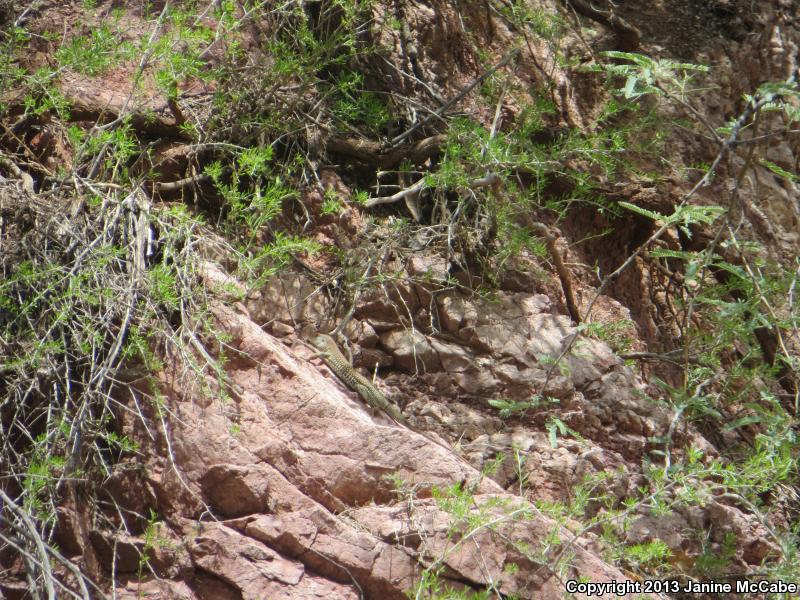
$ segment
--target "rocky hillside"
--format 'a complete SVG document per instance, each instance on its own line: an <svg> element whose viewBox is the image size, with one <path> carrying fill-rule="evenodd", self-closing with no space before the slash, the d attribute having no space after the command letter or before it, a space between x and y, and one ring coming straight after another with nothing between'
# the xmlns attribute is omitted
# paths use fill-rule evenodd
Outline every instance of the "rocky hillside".
<svg viewBox="0 0 800 600"><path fill-rule="evenodd" d="M800 3L795 0L638 1L508 0L416 2L412 0L215 1L0 1L0 599L176 598L186 600L631 597L791 597L800 578L797 529L798 409L800 203L798 189ZM313 344L317 334L329 334L346 358L337 362Z"/></svg>

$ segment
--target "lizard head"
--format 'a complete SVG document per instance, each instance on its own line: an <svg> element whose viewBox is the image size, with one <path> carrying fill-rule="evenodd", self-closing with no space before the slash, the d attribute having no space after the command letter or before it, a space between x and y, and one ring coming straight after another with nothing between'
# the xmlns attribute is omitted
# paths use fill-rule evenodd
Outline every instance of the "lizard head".
<svg viewBox="0 0 800 600"><path fill-rule="evenodd" d="M324 350L328 346L329 342L329 337L322 334L318 334L311 339L311 344L315 347L320 350Z"/></svg>

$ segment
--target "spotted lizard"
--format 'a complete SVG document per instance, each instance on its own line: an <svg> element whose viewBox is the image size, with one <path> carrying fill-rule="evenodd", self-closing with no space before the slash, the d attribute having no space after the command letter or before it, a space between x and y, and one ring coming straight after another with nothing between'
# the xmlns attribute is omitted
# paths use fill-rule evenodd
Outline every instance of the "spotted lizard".
<svg viewBox="0 0 800 600"><path fill-rule="evenodd" d="M317 334L310 343L319 351L317 355L321 357L334 374L348 387L357 393L372 409L381 411L397 423L435 443L454 455L466 464L473 466L458 455L449 447L411 425L398 407L383 394L366 378L354 369L339 349L335 341L328 334Z"/></svg>

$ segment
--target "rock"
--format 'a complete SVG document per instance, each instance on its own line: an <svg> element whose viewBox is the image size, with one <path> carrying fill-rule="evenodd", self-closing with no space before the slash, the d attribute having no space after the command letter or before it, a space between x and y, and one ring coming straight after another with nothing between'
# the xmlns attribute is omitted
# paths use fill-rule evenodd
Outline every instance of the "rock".
<svg viewBox="0 0 800 600"><path fill-rule="evenodd" d="M393 357L382 351L375 348L360 348L358 355L353 357L353 363L355 366L362 367L372 373L377 368L391 367L394 363Z"/></svg>
<svg viewBox="0 0 800 600"><path fill-rule="evenodd" d="M793 151L787 142L781 140L780 142L767 148L766 153L766 158L780 167L790 172L795 172L797 165L797 160Z"/></svg>
<svg viewBox="0 0 800 600"><path fill-rule="evenodd" d="M437 355L443 370L448 373L462 372L470 367L474 364L474 360L469 352L460 345L443 341L438 339L431 339L430 344L432 349Z"/></svg>
<svg viewBox="0 0 800 600"><path fill-rule="evenodd" d="M745 562L751 565L762 565L767 558L777 559L782 556L782 549L773 541L769 540L765 537L759 537L754 539L743 549L742 558Z"/></svg>
<svg viewBox="0 0 800 600"><path fill-rule="evenodd" d="M315 361L309 362L312 351L297 343L291 352L243 314L217 305L218 320L237 330L232 352L245 348L260 360L257 366L244 366L229 373L238 390L235 413L217 397L198 403L174 377L164 375L160 384L174 418L172 457L182 474L182 481L171 475L171 467L148 477L158 502L180 528L186 543L174 546L192 561L164 563L169 573L182 573L197 598L210 598L211 590L217 590L220 597L265 598L358 598L353 578L368 597L402 598L420 572L417 559L401 548L429 534L418 526L441 518L435 505L423 502L435 484L442 489L462 481L475 482L476 501L521 501L440 446L367 410L362 401ZM482 459L470 442L486 432L499 432L504 424L482 402L479 408L418 400L408 406L415 423L449 434L480 464ZM519 577L503 573L508 561L526 564L523 556L510 555L502 540L481 538L482 552L496 556L487 564L468 552L447 562L459 575L485 583L486 567L508 593L536 587L543 593L556 592L557 585L535 575L536 568L521 568ZM429 341L396 329L382 334L382 344L409 352L417 343L423 358L444 356L449 366L466 370L448 374L454 377L489 377L485 383L497 384L483 358L473 358L467 350L451 342ZM571 562L580 573L620 578L622 574L603 564L579 547ZM403 512L408 507L385 477L392 473L416 486L418 512L411 521ZM549 533L553 523L536 515L513 526L519 539L534 540ZM141 461L163 463L164 449L142 444ZM122 431L136 440L135 414L123 413ZM200 500L219 516L231 519L223 523L197 520L207 511ZM551 467L569 464L573 453L553 453ZM337 516L345 512L356 519L357 526ZM235 430L229 417L235 414ZM134 567L132 551L128 567Z"/></svg>
<svg viewBox="0 0 800 600"><path fill-rule="evenodd" d="M672 551L682 550L685 537L691 528L683 516L678 513L674 512L667 515L653 516L649 515L640 516L633 520L627 533L627 538L631 543L642 544L657 540L664 542Z"/></svg>
<svg viewBox="0 0 800 600"><path fill-rule="evenodd" d="M269 279L261 289L249 295L245 302L248 311L254 321L265 325L279 321L283 323L293 323L306 321L314 314L327 314L326 302L320 294L316 294L316 286L301 274L282 271Z"/></svg>
<svg viewBox="0 0 800 600"><path fill-rule="evenodd" d="M380 334L381 344L387 349L394 359L394 363L398 368L407 373L426 372L434 372L442 369L441 361L431 344L424 335L417 331L399 330L394 330Z"/></svg>
<svg viewBox="0 0 800 600"><path fill-rule="evenodd" d="M206 237L196 249L228 269L205 263L198 271L211 295L215 326L226 336L228 390L211 371L193 376L185 355L171 356L153 381L126 377L112 397L114 431L138 443L138 450L117 461L115 448L101 450L114 467L102 482L100 503L58 506L55 541L83 570L101 576L114 567L119 599L240 600L244 598L406 598L425 566L442 557L444 581L462 593L495 585L498 597L561 597L564 579L621 580L624 574L597 558L605 549L594 533L577 540L526 504L529 499L566 501L585 477L611 471L602 491L620 500L637 493L654 439L671 433L674 465L690 446L713 458L737 433L723 430L707 441L685 417L671 430L675 412L601 341L583 338L554 369L552 362L578 331L559 311L564 298L558 279L523 252L495 273L478 274L483 250L501 250L508 232L480 240L464 230L484 219L486 205L460 185L421 194L425 222L411 226L383 218L400 204L367 210L348 200L376 165L383 173L377 187L408 183L392 178L401 167L369 154L339 155L331 143L342 123L332 120L327 97L317 111L330 146L311 130L305 141L292 132L282 150L306 152L311 179L270 224L272 234L289 228L337 250L303 258L318 273L346 266L359 276L375 256L370 279L346 328L360 366L382 368L375 385L404 404L410 419L465 450L476 467L509 452L495 477L508 491L444 448L369 409L294 338L295 329L333 330L350 306L332 305L306 270L286 268L253 292L230 275L236 266L225 244ZM699 82L704 94L697 104L707 122L723 125L742 111L741 98L765 81L784 81L797 70L797 0L681 2L614 2L614 18L643 26L647 54L715 65L714 78ZM369 6L358 40L381 50L380 73L367 61L355 61L370 89L400 90L412 106L455 96L512 46L521 34L503 16L476 3L403 3L401 15L378 2ZM211 99L216 85L188 74L177 83L177 105L153 85L151 68L142 73L142 94L131 94L138 57L125 56L97 77L62 68L52 84L73 114L71 123L87 133L101 114L105 123L124 117L124 132L147 157L127 162L144 193L152 191L148 173L174 181L222 153L186 140L180 107L198 123L215 123ZM611 25L596 22L580 31L556 27L563 60L556 60L549 35L531 35L502 74L509 84L498 106L473 92L452 108L501 136L526 128L526 90L548 89L552 106L531 141L557 145L566 134L595 134L609 95L599 79L566 67L612 46ZM691 567L703 541L710 553L734 549L730 577L772 568L763 562L783 558L769 531L735 499L721 498L662 517L637 515L623 543L663 539L675 552L675 570ZM613 235L599 235L611 222L607 212L579 201L556 217L543 203L531 202L531 216L559 228L578 300L591 298L601 277L613 271L652 232L650 220L622 216ZM591 315L600 323L626 323L623 336L657 351L684 339L672 290L645 252L605 289ZM797 184L766 169L757 154L739 191L743 240L768 264L795 264L800 236ZM645 161L674 165L675 172L652 184L632 172L607 182L597 167L567 152L561 171L583 171L604 197L667 214L699 174L698 165L714 159L705 140L679 133ZM70 174L75 157L56 110L34 116L13 80L1 99L10 109L5 148L31 173L57 176L41 190L46 203L58 200L60 172ZM13 62L29 74L59 62L51 53L98 29L110 6L50 2L21 19L31 38ZM475 491L473 509L502 518L501 510L519 510L526 518L497 520L497 529L476 530L469 544L455 544L447 532L465 533L431 494L458 484ZM553 172L542 191L523 169L490 203L518 223L526 190L543 192L541 200L574 197L575 182ZM797 172L797 140L771 135L786 124L778 112L764 112L762 127L742 135L766 134L762 144L748 146L789 172ZM232 37L239 41L245 70L262 62L265 30L258 18ZM10 573L21 563L0 547L0 595L16 599L33 594ZM557 534L567 552L557 574L519 550L523 544L535 554ZM139 10L119 12L121 42L145 39L153 27ZM503 422L486 403L491 398L535 398L543 402ZM707 204L726 192L724 178L746 164L746 148L694 199ZM673 250L698 249L706 232L700 226L690 240L676 226L655 244ZM279 86L289 106L313 106L314 89ZM636 367L673 385L683 374L654 362ZM223 66L228 43L223 38L203 52L212 66ZM223 122L217 141L256 142L236 124L231 134ZM0 0L0 19L8 26L25 3ZM491 301L464 291L502 280ZM558 419L570 427L551 448L547 427ZM774 501L763 516L783 528L784 506ZM428 154L410 167L421 172L445 164ZM6 202L3 217L3 246L15 227ZM324 216L322 204L333 196L347 204ZM148 241L148 260L163 259L156 239ZM305 17L317 27L319 3L311 2ZM535 4L550 25L546 10L564 11L554 2ZM8 168L2 167L0 193L11 192ZM215 212L219 198L211 192L201 204ZM58 244L70 233L66 222L55 229ZM658 107L669 120L678 114L666 101ZM213 10L194 23L214 28ZM404 155L423 134L396 147ZM146 551L156 575L140 564ZM425 85L408 81L412 66ZM197 203L191 187L179 199ZM641 98L643 109L656 108L654 99ZM50 38L63 27L63 46ZM253 240L264 241L267 231L253 231ZM127 534L107 530L116 520ZM337 275L330 288L352 280ZM770 386L765 375L752 389ZM787 334L790 354L798 346Z"/></svg>
<svg viewBox="0 0 800 600"><path fill-rule="evenodd" d="M61 550L61 553L68 557L75 556L82 554L82 547L80 531L78 529L80 522L80 517L75 510L68 506L58 507L57 513L58 525L56 530L57 540Z"/></svg>
<svg viewBox="0 0 800 600"><path fill-rule="evenodd" d="M378 342L379 338L373 326L368 322L355 319L351 319L345 328L344 333L347 338L351 340L357 340L360 348L374 348ZM393 322L390 326L394 327L396 326Z"/></svg>
<svg viewBox="0 0 800 600"><path fill-rule="evenodd" d="M505 273L503 278L500 284L500 288L507 291L516 292L534 292L537 286L537 278L528 271L514 270L510 270Z"/></svg>
<svg viewBox="0 0 800 600"><path fill-rule="evenodd" d="M418 279L423 279L437 283L446 283L449 275L449 263L443 256L436 254L426 254L416 253L410 256L406 266L408 273Z"/></svg>
<svg viewBox="0 0 800 600"><path fill-rule="evenodd" d="M275 321L270 324L268 331L277 337L286 337L294 333L294 328L290 325L284 323L280 321Z"/></svg>
<svg viewBox="0 0 800 600"><path fill-rule="evenodd" d="M143 554L145 545L144 539L140 537L100 531L95 529L90 531L89 536L90 540L102 562L103 568L110 572L114 569L120 573L136 573L139 569L140 560Z"/></svg>
<svg viewBox="0 0 800 600"><path fill-rule="evenodd" d="M456 333L459 329L465 318L465 305L464 300L459 296L451 295L437 296L438 317L439 322L444 331L451 333Z"/></svg>
<svg viewBox="0 0 800 600"><path fill-rule="evenodd" d="M185 582L181 581L157 580L148 579L145 575L144 579L133 578L120 589L116 590L116 597L120 600L158 600L162 599L177 600L211 600L211 597L199 591L197 596L192 587ZM234 596L219 593L213 596L214 600L233 600ZM204 587L204 591L222 591L211 587ZM211 585L217 581L212 578L207 578L212 580Z"/></svg>
<svg viewBox="0 0 800 600"><path fill-rule="evenodd" d="M491 394L499 389L501 383L488 368L482 368L478 365L470 368L462 372L457 372L451 376L452 381L466 394L473 396L481 396L487 394Z"/></svg>
<svg viewBox="0 0 800 600"><path fill-rule="evenodd" d="M221 524L210 523L188 546L194 564L205 572L215 576L236 590L243 600L283 599L334 598L345 600L358 600L358 594L351 585L337 583L307 572L301 563L283 557L263 544L245 536Z"/></svg>
<svg viewBox="0 0 800 600"><path fill-rule="evenodd" d="M268 473L266 473L256 465L252 465L244 467L229 464L213 465L205 472L200 481L204 496L208 499L210 506L226 518L236 517L265 511L269 505Z"/></svg>

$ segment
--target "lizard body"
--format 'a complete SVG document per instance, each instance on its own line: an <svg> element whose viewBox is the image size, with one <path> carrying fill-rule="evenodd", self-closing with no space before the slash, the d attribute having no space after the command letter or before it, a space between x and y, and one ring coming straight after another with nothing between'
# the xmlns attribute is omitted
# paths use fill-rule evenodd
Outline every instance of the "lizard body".
<svg viewBox="0 0 800 600"><path fill-rule="evenodd" d="M329 336L325 334L318 334L311 341L312 345L319 351L319 355L338 378L348 387L354 391L372 408L383 412L397 423L422 436L453 454L462 461L472 467L465 459L455 454L452 448L446 446L410 424L398 407L383 394L366 378L354 369L339 349L335 341Z"/></svg>
<svg viewBox="0 0 800 600"><path fill-rule="evenodd" d="M411 429L407 421L398 408L367 379L353 368L341 352L335 342L329 335L319 334L312 341L312 345L318 350L320 355L331 370L345 385L357 393L373 409L382 411L395 421Z"/></svg>

